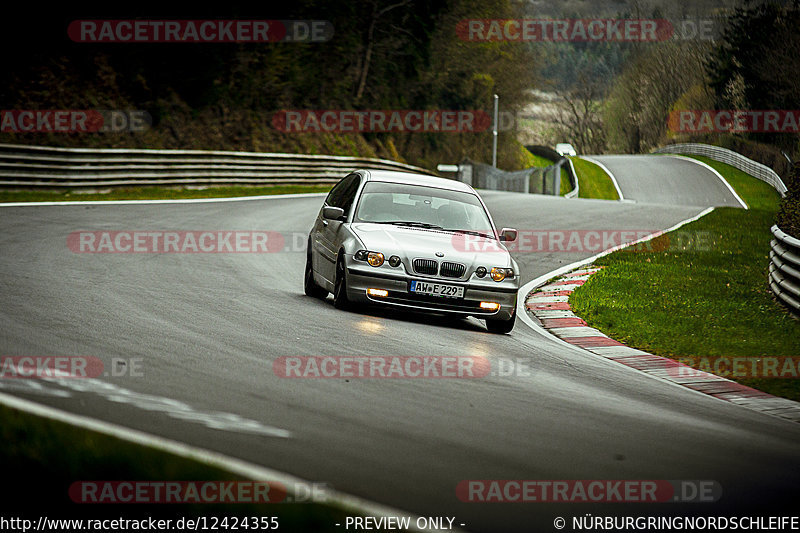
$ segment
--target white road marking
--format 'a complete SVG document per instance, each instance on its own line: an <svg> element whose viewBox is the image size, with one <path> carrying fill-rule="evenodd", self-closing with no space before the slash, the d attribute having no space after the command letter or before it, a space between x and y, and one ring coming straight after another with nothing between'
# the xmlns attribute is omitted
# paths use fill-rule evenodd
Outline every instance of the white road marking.
<svg viewBox="0 0 800 533"><path fill-rule="evenodd" d="M152 204L207 203L233 202L259 200L324 197L329 193L304 193L277 195L246 196L240 197L212 198L180 199L136 200L100 200L96 201L32 202L16 202L0 203L0 207L56 206L77 205L81 206L92 205L129 205Z"/></svg>
<svg viewBox="0 0 800 533"><path fill-rule="evenodd" d="M18 387L13 390L64 397L72 396L71 392L84 392L96 394L111 402L127 404L142 410L160 412L172 418L198 423L210 428L223 431L255 434L268 437L287 438L291 437L290 431L274 427L230 413L198 410L184 402L164 397L132 391L118 386L112 383L92 378L82 379L56 377L27 380L28 388ZM0 383L0 388L7 388L4 383ZM63 387L66 391L56 386Z"/></svg>

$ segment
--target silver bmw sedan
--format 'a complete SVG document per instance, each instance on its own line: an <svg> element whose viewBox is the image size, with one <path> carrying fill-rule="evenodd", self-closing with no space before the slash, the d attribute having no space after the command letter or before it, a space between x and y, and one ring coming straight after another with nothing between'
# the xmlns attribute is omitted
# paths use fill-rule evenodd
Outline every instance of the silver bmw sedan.
<svg viewBox="0 0 800 533"><path fill-rule="evenodd" d="M515 324L519 274L518 267L503 243L517 239L517 230L505 228L498 233L484 203L474 189L461 182L425 175L390 171L358 170L348 175L333 187L320 210L309 235L304 286L307 295L324 299L332 292L335 307L343 309L366 303L420 311L457 314L485 319L487 330L496 333L509 333Z"/></svg>

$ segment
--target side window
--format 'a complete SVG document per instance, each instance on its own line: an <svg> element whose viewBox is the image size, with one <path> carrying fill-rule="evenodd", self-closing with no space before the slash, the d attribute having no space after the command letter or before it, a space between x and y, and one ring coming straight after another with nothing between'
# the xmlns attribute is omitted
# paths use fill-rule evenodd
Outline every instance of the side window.
<svg viewBox="0 0 800 533"><path fill-rule="evenodd" d="M342 207L346 213L349 209L345 206L349 190L350 190L354 182L356 190L359 182L357 177L359 176L354 174L346 177L333 188L326 199L327 205L334 207Z"/></svg>
<svg viewBox="0 0 800 533"><path fill-rule="evenodd" d="M342 196L342 207L347 215L349 213L353 204L361 181L359 175L353 175L353 180L349 183L346 186Z"/></svg>
<svg viewBox="0 0 800 533"><path fill-rule="evenodd" d="M346 177L334 186L327 197L325 203L329 206L336 207L340 207L340 201L342 196L342 192L347 181L350 177Z"/></svg>

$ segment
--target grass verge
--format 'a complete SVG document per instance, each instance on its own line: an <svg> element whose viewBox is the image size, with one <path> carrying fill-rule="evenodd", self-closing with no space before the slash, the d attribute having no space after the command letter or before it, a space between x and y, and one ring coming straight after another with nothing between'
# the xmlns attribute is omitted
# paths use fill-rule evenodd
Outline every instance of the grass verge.
<svg viewBox="0 0 800 533"><path fill-rule="evenodd" d="M3 465L4 477L15 488L4 496L5 509L13 509L16 516L35 517L45 514L51 518L111 519L116 518L141 519L149 516L155 519L177 519L181 517L249 517L276 516L281 531L338 531L334 524L342 522L349 512L323 503L284 503L262 504L239 503L197 504L77 504L71 500L68 492L71 484L77 481L232 481L245 479L208 465L112 437L6 407L0 406L0 461Z"/></svg>
<svg viewBox="0 0 800 533"><path fill-rule="evenodd" d="M84 192L76 190L56 191L40 191L36 190L16 191L0 191L0 202L49 202L72 201L133 200L212 198L307 193L328 192L333 185L312 185L280 185L251 187L237 186L212 187L200 189L190 188L134 187L129 188L109 189L96 192Z"/></svg>
<svg viewBox="0 0 800 533"><path fill-rule="evenodd" d="M752 209L720 208L702 218L656 240L652 245L616 252L597 260L596 264L608 267L593 276L570 297L570 304L576 314L611 337L632 347L669 358L720 356L754 358L800 355L800 322L791 316L774 298L767 284L770 227L773 223L778 204L778 193L754 178L732 172L718 163L715 167ZM744 384L778 396L800 400L800 379L739 379L734 376L725 376Z"/></svg>
<svg viewBox="0 0 800 533"><path fill-rule="evenodd" d="M576 157L570 157L578 177L579 189L578 198L586 198L612 200L620 200L613 183L605 171L597 165L589 161Z"/></svg>

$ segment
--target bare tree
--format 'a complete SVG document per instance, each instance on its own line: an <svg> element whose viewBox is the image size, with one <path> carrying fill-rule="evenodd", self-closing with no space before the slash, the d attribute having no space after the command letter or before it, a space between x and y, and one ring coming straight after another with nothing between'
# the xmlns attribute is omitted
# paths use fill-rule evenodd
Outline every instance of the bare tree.
<svg viewBox="0 0 800 533"><path fill-rule="evenodd" d="M604 91L599 81L585 72L580 74L577 82L572 89L559 93L560 104L555 119L559 133L565 140L569 140L579 153L602 153L605 148L605 135L601 113L601 103Z"/></svg>
<svg viewBox="0 0 800 533"><path fill-rule="evenodd" d="M366 82L370 67L375 44L375 33L376 27L381 17L393 10L410 4L412 0L404 0L384 7L379 9L379 2L376 0L372 2L372 12L368 24L366 45L359 75L359 79L355 97L356 102L360 101L363 95L366 86Z"/></svg>

